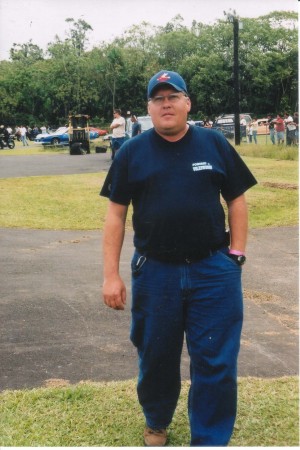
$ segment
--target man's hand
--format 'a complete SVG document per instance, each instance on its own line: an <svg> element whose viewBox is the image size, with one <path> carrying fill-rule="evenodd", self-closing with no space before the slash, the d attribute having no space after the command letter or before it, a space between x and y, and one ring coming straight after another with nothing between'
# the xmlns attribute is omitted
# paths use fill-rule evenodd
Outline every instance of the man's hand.
<svg viewBox="0 0 300 450"><path fill-rule="evenodd" d="M124 310L126 302L126 288L124 283L120 276L116 274L116 276L108 278L109 279L104 279L102 291L103 295L104 303L109 307L118 310Z"/></svg>

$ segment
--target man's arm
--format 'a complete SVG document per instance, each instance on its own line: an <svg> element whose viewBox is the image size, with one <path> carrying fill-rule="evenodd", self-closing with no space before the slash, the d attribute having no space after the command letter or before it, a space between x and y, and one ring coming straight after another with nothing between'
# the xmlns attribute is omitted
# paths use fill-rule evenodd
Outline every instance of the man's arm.
<svg viewBox="0 0 300 450"><path fill-rule="evenodd" d="M248 229L248 211L245 196L241 195L233 200L227 202L228 210L228 219L230 231L231 241L230 245L230 249L239 251L244 253L246 248L247 237Z"/></svg>
<svg viewBox="0 0 300 450"><path fill-rule="evenodd" d="M102 292L104 301L106 305L114 309L119 309L123 310L126 302L126 288L124 283L119 274L119 266L120 256L124 238L125 230L125 224L128 207L110 201L109 204L104 228L103 241L103 263L104 267L103 274L104 275Z"/></svg>
<svg viewBox="0 0 300 450"><path fill-rule="evenodd" d="M110 124L110 129L114 129L120 126L122 124L115 122L116 123L112 122L111 126Z"/></svg>

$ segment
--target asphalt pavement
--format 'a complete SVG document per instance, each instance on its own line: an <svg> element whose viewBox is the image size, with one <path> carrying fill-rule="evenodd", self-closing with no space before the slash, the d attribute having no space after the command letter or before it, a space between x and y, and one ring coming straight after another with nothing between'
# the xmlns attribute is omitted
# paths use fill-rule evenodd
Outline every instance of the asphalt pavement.
<svg viewBox="0 0 300 450"><path fill-rule="evenodd" d="M133 378L137 376L137 359L136 352L129 340L130 320L130 262L133 248L131 231L126 234L121 259L121 272L126 282L128 299L125 311L114 311L104 305L101 296L102 274L101 231L54 231L1 228L0 233L1 246L0 261L1 281L0 288L1 320L0 343L0 390L38 387L57 382L77 383L82 380L107 381ZM247 253L247 263L243 269L245 316L239 362L239 376L276 377L298 374L298 227L283 227L250 230ZM109 154L74 155L0 156L0 178L92 172L107 170L111 164ZM182 377L189 378L189 358L185 349L182 360Z"/></svg>

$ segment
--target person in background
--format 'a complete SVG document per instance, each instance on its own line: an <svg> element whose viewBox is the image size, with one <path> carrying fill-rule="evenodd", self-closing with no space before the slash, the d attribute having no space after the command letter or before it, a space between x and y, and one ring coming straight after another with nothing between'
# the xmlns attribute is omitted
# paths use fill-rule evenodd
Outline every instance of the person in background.
<svg viewBox="0 0 300 450"><path fill-rule="evenodd" d="M128 136L128 137L132 137L132 121L131 119L132 115L130 111L127 111L126 116L126 122L125 131Z"/></svg>
<svg viewBox="0 0 300 450"><path fill-rule="evenodd" d="M298 112L294 112L293 120L296 126L295 135L295 145L298 145L299 141L299 123Z"/></svg>
<svg viewBox="0 0 300 450"><path fill-rule="evenodd" d="M246 128L247 140L248 138L247 142L252 143L253 131L252 122L249 122L246 126Z"/></svg>
<svg viewBox="0 0 300 450"><path fill-rule="evenodd" d="M180 364L185 334L190 360L191 382L188 405L191 434L191 446L224 446L228 444L234 427L237 405L237 363L243 318L243 307L241 278L242 266L246 259L245 255L248 221L247 207L244 192L257 183L242 159L221 133L188 124L187 119L192 105L185 81L177 72L162 70L153 76L148 83L148 108L154 127L125 142L116 155L99 194L108 197L109 201L103 236L103 298L106 305L116 310L124 310L126 302L126 288L119 272L120 258L129 203L133 205L134 253L131 264L132 274L131 339L138 351L139 369L137 393L145 417L144 442L146 446L164 446L167 441L167 429L172 420L181 389ZM230 240L226 232L225 216L221 195L227 204Z"/></svg>
<svg viewBox="0 0 300 450"><path fill-rule="evenodd" d="M244 115L241 115L240 118L240 132L241 138L245 137L247 141L247 123Z"/></svg>
<svg viewBox="0 0 300 450"><path fill-rule="evenodd" d="M113 113L114 117L114 118L110 126L110 128L112 131L112 140L111 144L112 148L112 159L114 159L116 153L124 142L125 140L125 125L126 125L124 117L121 116L121 110L119 109L115 109Z"/></svg>
<svg viewBox="0 0 300 450"><path fill-rule="evenodd" d="M206 118L203 123L203 127L207 128L211 128L212 126L208 118Z"/></svg>
<svg viewBox="0 0 300 450"><path fill-rule="evenodd" d="M1 125L0 128L0 132L1 138L6 145L8 146L9 137L9 133L7 127L6 127L3 125Z"/></svg>
<svg viewBox="0 0 300 450"><path fill-rule="evenodd" d="M15 135L17 139L17 141L20 141L21 139L21 135L20 128L21 127L17 126L15 128Z"/></svg>
<svg viewBox="0 0 300 450"><path fill-rule="evenodd" d="M258 126L258 121L256 117L255 116L251 124L252 129L253 139L255 143L256 144L257 144L257 140Z"/></svg>
<svg viewBox="0 0 300 450"><path fill-rule="evenodd" d="M296 129L296 125L294 122L293 117L288 114L289 113L285 113L285 119L284 119L286 130L286 145L288 146L295 145L296 139L295 135Z"/></svg>
<svg viewBox="0 0 300 450"><path fill-rule="evenodd" d="M279 113L278 113L275 121L274 121L276 125L277 140L277 144L279 145L282 144L283 146L284 142L285 124L281 114Z"/></svg>
<svg viewBox="0 0 300 450"><path fill-rule="evenodd" d="M21 140L23 144L23 146L29 146L27 139L27 129L23 124L20 128L20 132Z"/></svg>
<svg viewBox="0 0 300 450"><path fill-rule="evenodd" d="M133 114L132 113L131 118L132 126L131 137L134 137L141 133L141 125L138 121L137 117Z"/></svg>
<svg viewBox="0 0 300 450"><path fill-rule="evenodd" d="M275 125L274 120L270 114L267 116L268 120L269 130L271 142L275 145Z"/></svg>

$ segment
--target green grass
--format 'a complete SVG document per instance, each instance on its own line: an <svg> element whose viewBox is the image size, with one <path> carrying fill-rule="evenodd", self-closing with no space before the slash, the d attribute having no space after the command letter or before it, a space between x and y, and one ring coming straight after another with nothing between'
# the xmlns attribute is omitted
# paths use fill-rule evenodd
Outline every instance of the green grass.
<svg viewBox="0 0 300 450"><path fill-rule="evenodd" d="M0 179L0 227L11 227L44 229L101 230L103 226L107 204L107 200L99 196L99 192L104 180L106 173L102 173L52 176L38 176L32 177ZM289 226L298 224L298 192L296 188L298 184L298 161L291 161L249 157L243 157L257 179L259 184L248 191L246 195L249 206L250 228L279 226ZM128 217L127 227L130 227L130 213Z"/></svg>
<svg viewBox="0 0 300 450"><path fill-rule="evenodd" d="M141 437L144 425L144 418L136 397L136 382L132 380L124 382L86 383L71 386L46 388L18 391L4 391L0 396L0 446L131 446L144 446ZM285 377L276 379L239 378L239 392L238 415L233 436L230 446L295 446L299 445L298 424L298 377ZM186 408L189 382L184 382L180 399L169 433L169 446L189 446L189 428Z"/></svg>

